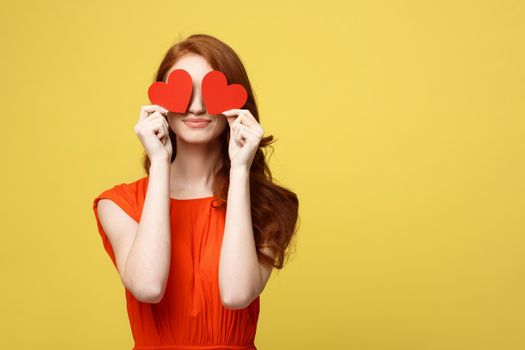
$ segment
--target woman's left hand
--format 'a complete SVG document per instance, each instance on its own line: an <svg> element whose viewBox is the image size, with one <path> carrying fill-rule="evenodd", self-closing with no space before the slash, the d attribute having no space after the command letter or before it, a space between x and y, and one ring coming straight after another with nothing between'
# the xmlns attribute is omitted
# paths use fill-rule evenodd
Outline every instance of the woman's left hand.
<svg viewBox="0 0 525 350"><path fill-rule="evenodd" d="M264 133L262 126L258 122L248 109L230 109L221 113L226 116L230 129L229 154L231 164L231 168L244 168L249 171L256 152Z"/></svg>

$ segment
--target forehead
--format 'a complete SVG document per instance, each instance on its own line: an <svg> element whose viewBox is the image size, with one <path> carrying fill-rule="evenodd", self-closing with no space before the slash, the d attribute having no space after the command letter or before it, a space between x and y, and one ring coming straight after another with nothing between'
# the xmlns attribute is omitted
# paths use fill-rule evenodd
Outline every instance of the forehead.
<svg viewBox="0 0 525 350"><path fill-rule="evenodd" d="M183 69L187 71L191 76L193 81L199 83L201 82L203 77L209 72L213 70L205 58L199 55L191 53L187 53L180 57L167 73L166 79L172 71L176 69Z"/></svg>

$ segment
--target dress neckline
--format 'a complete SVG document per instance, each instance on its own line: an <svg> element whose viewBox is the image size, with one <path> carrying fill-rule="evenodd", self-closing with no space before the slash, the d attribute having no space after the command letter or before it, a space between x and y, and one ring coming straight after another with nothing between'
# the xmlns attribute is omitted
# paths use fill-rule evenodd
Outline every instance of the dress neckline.
<svg viewBox="0 0 525 350"><path fill-rule="evenodd" d="M170 200L173 201L195 201L199 200L210 199L214 197L213 195L204 197L190 198L176 198L170 197Z"/></svg>
<svg viewBox="0 0 525 350"><path fill-rule="evenodd" d="M189 202L194 201L207 200L215 197L213 196L215 195L205 196L207 197L188 198L173 198L170 194L169 200L170 198L170 202ZM146 187L149 182L149 175L146 175L143 179L145 180L146 185Z"/></svg>

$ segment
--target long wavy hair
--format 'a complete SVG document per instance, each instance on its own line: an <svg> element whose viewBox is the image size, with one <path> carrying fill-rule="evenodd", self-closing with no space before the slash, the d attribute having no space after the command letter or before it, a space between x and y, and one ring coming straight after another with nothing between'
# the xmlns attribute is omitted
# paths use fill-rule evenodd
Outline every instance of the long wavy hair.
<svg viewBox="0 0 525 350"><path fill-rule="evenodd" d="M252 221L258 260L266 266L272 266L281 270L291 254L295 242L293 238L298 226L298 198L295 193L275 183L269 167L266 162L266 148L270 147L273 151L274 136L270 135L262 138L253 160L250 170L250 193ZM154 81L165 81L166 74L181 56L187 53L192 53L200 55L205 58L213 69L224 73L229 84L237 83L243 85L248 95L247 101L242 108L249 110L259 123L259 116L254 94L245 68L239 57L230 46L213 36L206 34L193 34L175 44L168 49L154 77ZM227 197L229 185L230 163L228 148L230 136L229 126L220 136L221 140L222 167L215 174L213 186L214 203L220 203L215 208L221 207L227 204ZM169 134L173 149L171 163L176 158L176 136L170 127ZM146 151L144 151L143 167L148 175L151 162ZM276 253L275 260L260 251L261 247L269 247Z"/></svg>

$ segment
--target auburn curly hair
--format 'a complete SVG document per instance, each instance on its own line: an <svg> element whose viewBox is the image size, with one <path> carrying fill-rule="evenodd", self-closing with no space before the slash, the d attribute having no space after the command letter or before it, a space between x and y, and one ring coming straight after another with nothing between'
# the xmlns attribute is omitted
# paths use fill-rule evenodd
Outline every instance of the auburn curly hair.
<svg viewBox="0 0 525 350"><path fill-rule="evenodd" d="M282 269L292 252L294 234L298 228L298 198L295 193L275 183L266 160L267 146L273 150L274 137L270 135L262 138L253 160L250 170L250 192L252 223L258 259L264 265ZM205 58L213 69L224 73L229 84L237 83L243 85L248 95L247 101L242 108L249 110L258 122L259 116L254 94L245 68L239 57L230 46L213 36L206 34L193 34L175 44L168 49L154 77L154 81L165 81L166 74L181 56L187 53L198 54ZM228 148L230 134L228 126L221 135L222 159L222 168L218 170L215 176L213 187L214 196L218 199L219 207L226 205L229 185L230 163ZM176 158L176 135L170 128L169 132L173 150L171 162ZM149 176L150 161L146 151L144 149L143 160L143 167ZM269 247L276 253L275 260L260 251L261 247Z"/></svg>

